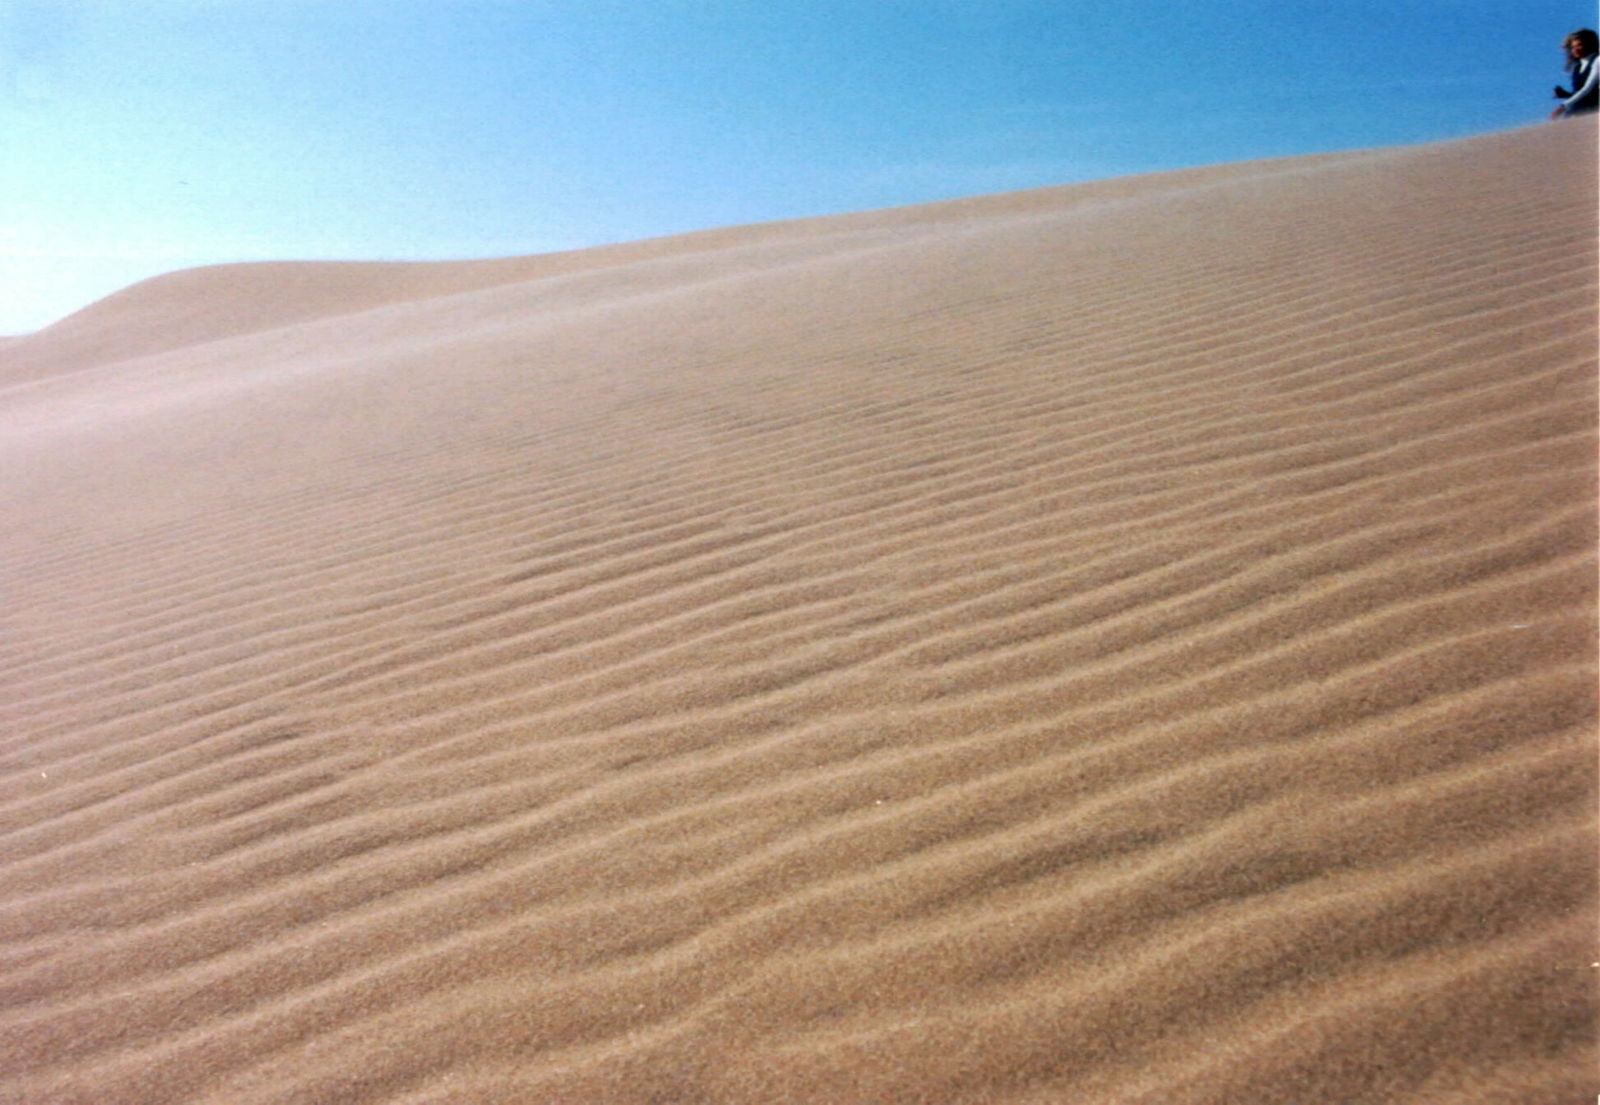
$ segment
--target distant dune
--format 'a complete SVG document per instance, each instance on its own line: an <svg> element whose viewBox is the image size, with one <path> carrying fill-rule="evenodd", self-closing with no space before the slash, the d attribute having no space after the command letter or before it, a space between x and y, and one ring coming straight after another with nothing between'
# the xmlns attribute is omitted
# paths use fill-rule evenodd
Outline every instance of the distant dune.
<svg viewBox="0 0 1600 1105"><path fill-rule="evenodd" d="M819 1103L1250 1105L1593 1102L1596 1016L1596 149L1593 123L1570 122L1432 146L1237 165L492 262L219 266L149 280L0 349L0 513L7 593L0 618L0 1101L20 1103Z"/></svg>

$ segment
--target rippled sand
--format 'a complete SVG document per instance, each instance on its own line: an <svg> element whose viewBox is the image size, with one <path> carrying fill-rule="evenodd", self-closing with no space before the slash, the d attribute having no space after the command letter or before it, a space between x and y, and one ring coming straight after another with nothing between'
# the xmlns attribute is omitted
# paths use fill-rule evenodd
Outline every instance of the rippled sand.
<svg viewBox="0 0 1600 1105"><path fill-rule="evenodd" d="M0 555L0 1100L38 1103L1146 1103L1579 1103L1595 1096L1596 201L1594 125L1575 121L1435 146L1236 165L495 262L225 266L158 277L0 349Z"/></svg>

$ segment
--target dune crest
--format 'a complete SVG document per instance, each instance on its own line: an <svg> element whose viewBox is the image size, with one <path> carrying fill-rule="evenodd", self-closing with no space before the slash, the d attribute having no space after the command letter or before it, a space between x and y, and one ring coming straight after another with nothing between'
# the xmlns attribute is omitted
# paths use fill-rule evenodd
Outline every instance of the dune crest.
<svg viewBox="0 0 1600 1105"><path fill-rule="evenodd" d="M1595 1096L1596 322L1595 127L1577 121L1432 146L1239 165L489 262L233 265L158 277L0 348L0 501L8 596L0 611L0 1102L1220 1103L1585 1101Z"/></svg>

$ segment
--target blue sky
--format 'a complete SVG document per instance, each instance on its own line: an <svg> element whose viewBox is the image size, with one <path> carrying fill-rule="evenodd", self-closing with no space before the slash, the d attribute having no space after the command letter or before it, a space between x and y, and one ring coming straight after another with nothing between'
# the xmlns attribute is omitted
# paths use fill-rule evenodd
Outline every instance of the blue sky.
<svg viewBox="0 0 1600 1105"><path fill-rule="evenodd" d="M1535 123L1547 114L1565 32L1597 22L1592 4L1492 0L1154 3L1044 0L0 0L0 334L31 330L139 278L176 268L227 260L469 257L537 253L709 227L879 207L1257 157L1429 141Z"/></svg>

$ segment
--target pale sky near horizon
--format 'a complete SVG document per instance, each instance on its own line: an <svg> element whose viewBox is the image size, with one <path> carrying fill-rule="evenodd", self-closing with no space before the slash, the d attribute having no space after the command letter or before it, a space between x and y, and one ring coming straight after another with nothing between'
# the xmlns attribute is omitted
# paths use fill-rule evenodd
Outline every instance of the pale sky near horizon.
<svg viewBox="0 0 1600 1105"><path fill-rule="evenodd" d="M0 0L0 335L32 330L134 281L168 270L230 260L472 257L538 253L718 226L866 209L1261 157L1432 141L1538 123L1549 113L1567 31L1597 24L1592 3L1401 0L1388 4L1247 0L1188 3L997 0Z"/></svg>

